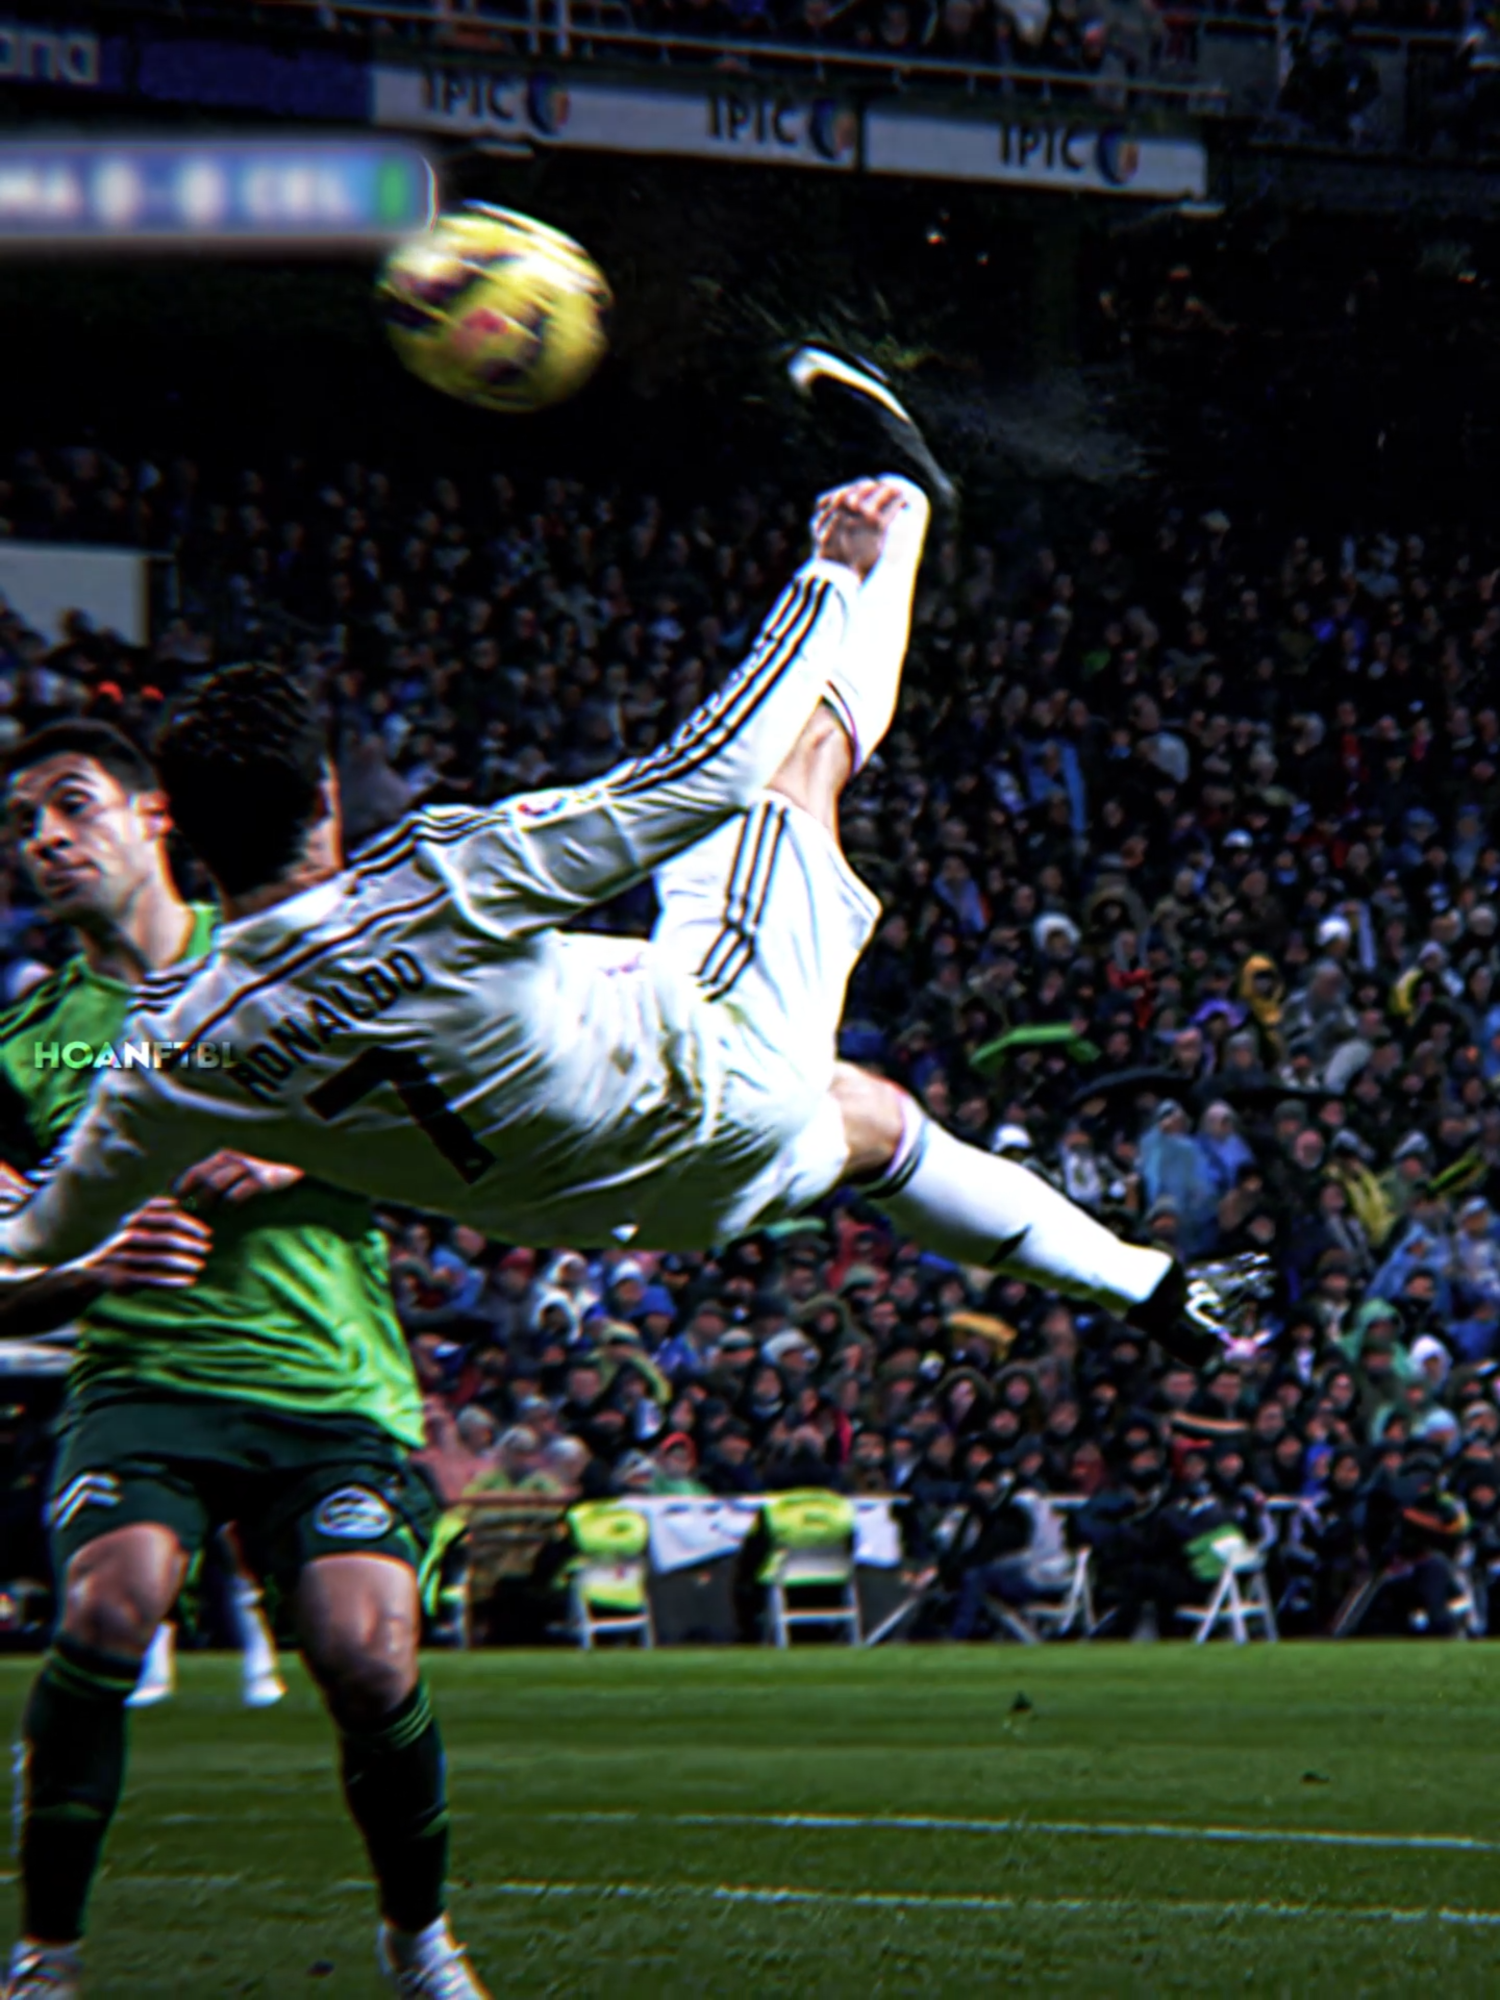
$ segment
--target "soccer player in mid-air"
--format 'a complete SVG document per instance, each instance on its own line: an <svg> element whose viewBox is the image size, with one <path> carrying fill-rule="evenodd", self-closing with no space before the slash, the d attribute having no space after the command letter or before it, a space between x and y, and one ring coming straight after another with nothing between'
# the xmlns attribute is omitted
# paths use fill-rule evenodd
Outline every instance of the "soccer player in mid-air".
<svg viewBox="0 0 1500 2000"><path fill-rule="evenodd" d="M0 1336L81 1323L49 1516L63 1616L24 1713L20 1837L22 1929L3 1988L8 2000L65 2000L78 1991L86 1901L124 1778L126 1702L163 1691L163 1673L140 1675L147 1646L159 1661L162 1625L213 1532L232 1521L253 1567L290 1600L303 1650L339 1728L346 1795L368 1845L382 1897L381 1957L398 1992L456 2000L480 1994L442 1916L447 1823L441 1743L417 1674L418 1574L434 1510L427 1489L403 1461L423 1435L417 1386L390 1296L384 1249L364 1201L252 1160L220 1157L213 1172L225 1195L209 1227L170 1201L153 1200L81 1264L0 1282ZM89 1057L113 1060L140 979L196 963L209 947L214 911L182 902L171 880L165 805L152 767L128 740L103 724L72 721L38 732L11 756L6 806L21 857L51 916L74 927L80 951L0 1017L0 1142L19 1165L35 1164L64 1136L89 1095Z"/></svg>
<svg viewBox="0 0 1500 2000"><path fill-rule="evenodd" d="M0 1226L0 1252L36 1262L82 1254L139 1201L169 1184L212 1193L223 1171L193 1164L228 1142L360 1192L447 1213L514 1242L705 1247L795 1213L853 1181L906 1233L941 1254L1096 1302L1180 1349L1216 1345L1241 1270L1197 1280L1161 1249L1124 1243L1023 1167L957 1141L891 1082L835 1060L845 986L879 909L837 844L838 797L886 733L896 701L930 504L916 483L890 476L825 493L812 520L812 553L773 607L745 664L662 747L587 786L514 797L491 809L420 811L345 866L337 794L314 704L287 674L256 663L223 670L193 692L162 735L158 762L173 818L215 876L225 916L207 959L147 983L131 1034L198 1046L230 1037L237 1066L108 1071L49 1179ZM563 931L568 919L654 874L662 912L650 942ZM810 371L831 394L879 408L889 436L911 426L886 388L846 362L824 370Z"/></svg>

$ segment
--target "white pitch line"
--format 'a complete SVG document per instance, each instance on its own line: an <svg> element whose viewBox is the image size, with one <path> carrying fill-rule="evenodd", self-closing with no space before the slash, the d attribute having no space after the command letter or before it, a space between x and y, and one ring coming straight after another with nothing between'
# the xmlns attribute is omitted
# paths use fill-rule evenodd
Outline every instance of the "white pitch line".
<svg viewBox="0 0 1500 2000"><path fill-rule="evenodd" d="M846 1891L780 1885L503 1879L465 1885L467 1896L543 1901L548 1899L653 1902L685 1899L766 1907L806 1906L877 1910L955 1912L1016 1916L1067 1915L1115 1920L1131 1916L1214 1920L1231 1919L1393 1925L1438 1924L1471 1929L1500 1930L1500 1911L1446 1907L1329 1905L1234 1899L1202 1899L1051 1897L971 1892ZM105 1874L110 1887L152 1891L285 1887L281 1878L250 1875ZM331 1893L369 1893L374 1885L357 1878L330 1883ZM15 1873L0 1872L0 1885L17 1881Z"/></svg>
<svg viewBox="0 0 1500 2000"><path fill-rule="evenodd" d="M591 1812L550 1811L542 1817L561 1823L606 1823L649 1819L687 1826L734 1826L816 1831L887 1831L996 1836L1036 1834L1061 1837L1187 1841L1237 1845L1299 1845L1424 1851L1500 1853L1500 1841L1462 1835L1388 1834L1357 1831L1209 1826L1163 1823L1046 1821L1022 1818L954 1818L906 1815L703 1813L653 1814L624 1810Z"/></svg>
<svg viewBox="0 0 1500 2000"><path fill-rule="evenodd" d="M964 1892L848 1891L783 1886L668 1882L657 1883L513 1880L471 1884L466 1894L531 1900L590 1899L601 1901L664 1901L683 1898L730 1904L837 1907L855 1909L1092 1916L1114 1920L1123 1916L1184 1917L1214 1920L1233 1918L1412 1925L1431 1922L1471 1928L1500 1929L1500 1910L1386 1906L1358 1906L1242 1900L1187 1900L1136 1898L1050 1897Z"/></svg>
<svg viewBox="0 0 1500 2000"><path fill-rule="evenodd" d="M101 1872L99 1881L111 1887L135 1890L196 1890L200 1889L225 1890L247 1886L276 1889L289 1887L282 1879L250 1876L240 1873L223 1875L167 1873L161 1874L122 1874L111 1872L107 1866ZM0 1872L0 1886L20 1882L19 1871Z"/></svg>

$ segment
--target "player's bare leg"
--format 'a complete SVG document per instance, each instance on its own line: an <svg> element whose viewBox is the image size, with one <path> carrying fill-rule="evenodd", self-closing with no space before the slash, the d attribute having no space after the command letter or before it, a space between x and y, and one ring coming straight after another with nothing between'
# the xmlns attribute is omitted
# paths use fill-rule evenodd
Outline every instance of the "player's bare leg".
<svg viewBox="0 0 1500 2000"><path fill-rule="evenodd" d="M448 1840L448 1814L443 1749L418 1662L421 1616L416 1575L406 1564L389 1557L351 1554L323 1556L304 1567L296 1594L298 1634L308 1667L319 1684L339 1733L345 1799L366 1843L379 1888L382 1920L377 1942L378 1962L390 1985L409 2000L484 2000L484 1991L450 1932L444 1904Z"/></svg>
<svg viewBox="0 0 1500 2000"><path fill-rule="evenodd" d="M133 1523L100 1536L80 1549L67 1567L62 1623L28 1699L22 1723L24 1791L20 1849L22 1936L12 1955L5 1992L23 2000L34 1994L65 2000L79 1989L80 1949L89 1892L122 1788L126 1753L126 1706L152 1638L176 1601L186 1569L186 1557L174 1533L157 1523ZM92 1488L60 1495L61 1505L93 1505ZM96 1500L109 1505L102 1485Z"/></svg>

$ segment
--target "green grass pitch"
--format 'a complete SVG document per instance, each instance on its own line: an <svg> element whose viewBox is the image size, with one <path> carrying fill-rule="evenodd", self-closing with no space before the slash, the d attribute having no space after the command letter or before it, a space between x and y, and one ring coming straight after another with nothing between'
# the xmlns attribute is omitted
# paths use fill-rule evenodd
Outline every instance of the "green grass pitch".
<svg viewBox="0 0 1500 2000"><path fill-rule="evenodd" d="M496 1995L1335 1994L1500 1994L1500 1655L1487 1644L958 1648L435 1656L429 1668L452 1759L455 1919ZM135 1718L130 1783L94 1906L90 1993L111 2000L150 1995L373 1996L372 1909L361 1853L338 1803L328 1730L305 1679L277 1711L244 1713L233 1660L189 1656L176 1702ZM13 1727L33 1663L0 1661L0 1690Z"/></svg>

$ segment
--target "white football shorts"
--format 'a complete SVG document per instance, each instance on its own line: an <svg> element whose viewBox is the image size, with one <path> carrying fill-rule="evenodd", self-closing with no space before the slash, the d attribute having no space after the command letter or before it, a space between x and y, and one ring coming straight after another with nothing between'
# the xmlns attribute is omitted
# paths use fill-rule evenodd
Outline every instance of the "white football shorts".
<svg viewBox="0 0 1500 2000"><path fill-rule="evenodd" d="M667 865L655 878L661 911L652 944L689 972L720 1019L725 1082L707 1179L715 1181L735 1156L744 1158L745 1177L725 1198L714 1235L719 1242L799 1212L832 1190L843 1176L847 1154L842 1120L830 1092L847 984L882 912L878 899L856 876L828 831L806 811L779 794L768 793L758 804Z"/></svg>

